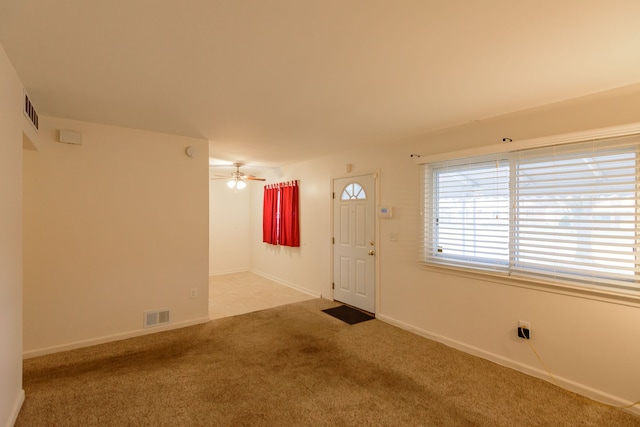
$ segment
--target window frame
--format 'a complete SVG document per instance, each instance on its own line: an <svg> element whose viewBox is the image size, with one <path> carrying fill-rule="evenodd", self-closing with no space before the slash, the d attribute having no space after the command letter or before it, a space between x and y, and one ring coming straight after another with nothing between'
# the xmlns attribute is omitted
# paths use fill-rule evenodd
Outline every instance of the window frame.
<svg viewBox="0 0 640 427"><path fill-rule="evenodd" d="M486 156L495 160L497 156L510 157L512 152L535 148L626 137L640 137L640 128L640 124L621 126L522 141L509 145L507 150L504 144L498 144L477 149L463 150L456 152L444 153L418 158L415 163L425 166L422 171L421 242L419 260L423 269L431 271L444 272L455 275L505 284L545 290L614 301L618 303L628 303L636 306L640 305L640 283L637 272L632 289L621 289L604 284L585 284L578 281L550 280L544 277L526 274L515 276L508 271L501 271L497 269L486 269L460 263L448 263L435 262L431 254L432 248L427 240L432 232L434 212L433 199L434 190L433 165L446 160L452 164L468 162L470 157L480 158ZM513 217L510 212L509 225L510 230L509 245L513 245ZM636 243L640 243L640 227L636 226ZM640 188L640 178L636 177L636 188ZM636 191L636 200L640 199L640 195ZM640 146L640 138L634 143ZM513 185L509 184L511 195ZM635 263L636 267L640 264L636 259ZM515 201L510 200L511 207Z"/></svg>
<svg viewBox="0 0 640 427"><path fill-rule="evenodd" d="M429 231L425 222L425 234L431 236L429 244L433 253L435 258L441 258L440 263L446 263L445 259L449 259L451 264L461 265L492 265L492 270L501 271L507 271L509 262L509 252L507 247L506 259L500 260L495 257L485 256L476 256L461 254L455 254L449 255L444 253L443 248L439 245L433 246L440 242L440 237L443 222L441 220L444 215L438 215L441 211L441 205L445 204L442 199L441 192L435 190L439 187L440 183L438 178L443 174L458 171L471 171L469 170L481 171L488 170L499 164L503 167L508 161L503 155L498 158L496 156L484 157L473 158L473 168L468 168L468 161L448 163L446 166L440 165L434 168L430 168L431 172L430 180L431 178L430 188L434 195L433 199L432 206L429 210L429 218L432 224ZM507 184L506 188L501 189L507 197L507 206L509 202L509 194L510 190ZM507 226L502 232L506 234L507 241L509 238L509 222L507 222ZM490 244L490 242L477 240L473 242ZM505 214L507 218L510 216L508 205ZM474 245L472 249L477 250L479 245ZM469 199L477 203L475 198ZM466 246L461 249L459 250L465 250Z"/></svg>
<svg viewBox="0 0 640 427"><path fill-rule="evenodd" d="M351 181L344 186L340 194L340 201L366 200L368 198L363 186L359 182L355 181Z"/></svg>

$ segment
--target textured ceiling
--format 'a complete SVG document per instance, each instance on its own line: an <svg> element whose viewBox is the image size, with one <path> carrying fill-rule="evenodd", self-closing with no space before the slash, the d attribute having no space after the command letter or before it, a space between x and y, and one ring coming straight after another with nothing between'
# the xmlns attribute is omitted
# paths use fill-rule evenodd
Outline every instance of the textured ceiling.
<svg viewBox="0 0 640 427"><path fill-rule="evenodd" d="M214 158L266 165L282 165L349 148L396 141L420 133L640 82L640 0L545 0L535 1L491 0L227 0L183 0L179 1L122 0L96 1L0 0L0 41L41 114L207 139Z"/></svg>

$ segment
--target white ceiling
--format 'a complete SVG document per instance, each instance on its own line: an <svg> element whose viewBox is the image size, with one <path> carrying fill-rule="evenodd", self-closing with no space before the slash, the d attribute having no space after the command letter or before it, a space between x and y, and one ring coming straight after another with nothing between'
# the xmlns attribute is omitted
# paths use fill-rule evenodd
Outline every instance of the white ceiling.
<svg viewBox="0 0 640 427"><path fill-rule="evenodd" d="M213 158L267 165L282 165L344 149L394 141L428 131L640 82L640 0L315 0L64 0L0 0L0 41L41 114L208 139Z"/></svg>

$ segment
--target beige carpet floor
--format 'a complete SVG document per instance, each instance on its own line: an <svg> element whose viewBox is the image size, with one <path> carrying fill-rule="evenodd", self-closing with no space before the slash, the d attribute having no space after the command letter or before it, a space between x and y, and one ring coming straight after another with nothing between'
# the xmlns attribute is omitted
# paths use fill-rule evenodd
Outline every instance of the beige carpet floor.
<svg viewBox="0 0 640 427"><path fill-rule="evenodd" d="M640 417L587 399L563 390L549 383L455 350L376 320L349 325L320 311L338 304L320 299L291 304L262 311L212 321L206 324L26 360L24 370L25 401L16 426L421 426L426 425L449 426L639 426Z"/></svg>

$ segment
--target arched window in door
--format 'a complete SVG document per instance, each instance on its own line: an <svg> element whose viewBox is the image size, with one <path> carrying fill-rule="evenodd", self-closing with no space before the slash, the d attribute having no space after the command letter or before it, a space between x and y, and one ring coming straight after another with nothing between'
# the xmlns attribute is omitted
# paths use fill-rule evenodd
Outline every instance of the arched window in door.
<svg viewBox="0 0 640 427"><path fill-rule="evenodd" d="M366 193L361 185L357 183L353 182L346 185L343 191L341 196L341 200L362 200L366 199Z"/></svg>

